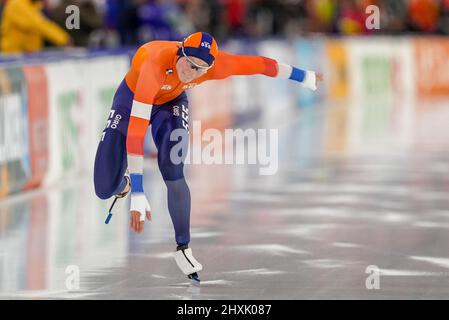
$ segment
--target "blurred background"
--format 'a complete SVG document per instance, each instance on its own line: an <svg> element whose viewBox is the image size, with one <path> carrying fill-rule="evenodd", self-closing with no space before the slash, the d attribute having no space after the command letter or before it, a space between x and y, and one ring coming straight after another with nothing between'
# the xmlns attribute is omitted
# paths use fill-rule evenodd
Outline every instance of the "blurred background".
<svg viewBox="0 0 449 320"><path fill-rule="evenodd" d="M27 11L26 6L41 6L41 15L65 29L67 15L66 8L71 5L76 5L80 10L80 30L67 30L72 39L70 44L78 47L108 47L133 46L153 40L181 40L184 36L201 29L214 35L219 41L238 38L261 39L269 37L291 38L316 34L339 35L359 35L374 34L378 35L431 34L447 35L449 31L449 2L445 0L284 0L131 0L44 0L18 1L2 0L0 4L0 12L15 2L22 2L13 10L6 10L2 15L3 20L8 20L10 16L15 16L18 21L22 11ZM365 25L366 9L370 5L376 5L382 14L380 18L381 30L368 30ZM46 38L45 47L61 43L51 39ZM37 25L41 21L29 19L28 23ZM8 38L8 33L3 24L3 32Z"/></svg>
<svg viewBox="0 0 449 320"><path fill-rule="evenodd" d="M370 1L348 0L196 0L160 1L140 0L66 1L0 0L0 298L216 299L381 298L447 298L449 294L449 196L449 0L388 0ZM263 55L305 69L323 72L324 80L313 93L290 81L259 76L235 77L206 83L189 91L191 120L201 120L201 131L192 134L192 141L201 141L201 134L208 128L278 129L278 172L269 176L259 176L260 165L189 164L184 168L192 195L192 245L196 256L206 268L201 274L205 284L199 290L189 287L169 254L174 250L173 231L167 208L165 187L154 159L155 151L150 138L146 139L145 188L153 209L153 223L147 223L143 235L134 235L128 228L127 200L120 202L110 225L103 224L111 201L100 201L93 192L92 177L94 155L108 116L115 90L127 71L137 46L151 40L180 40L195 31L207 31L217 38L219 49L240 55ZM381 291L365 288L366 266L378 265L381 276ZM70 290L66 287L67 266L79 266L81 276L80 289ZM380 29L367 29L368 5L378 6ZM67 19L73 12L73 4L80 9L79 29L67 29ZM248 153L257 146L248 144Z"/></svg>

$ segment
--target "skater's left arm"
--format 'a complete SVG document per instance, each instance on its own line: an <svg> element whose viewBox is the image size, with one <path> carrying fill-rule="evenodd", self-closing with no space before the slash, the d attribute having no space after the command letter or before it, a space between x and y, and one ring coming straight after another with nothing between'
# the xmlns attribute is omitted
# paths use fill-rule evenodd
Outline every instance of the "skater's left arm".
<svg viewBox="0 0 449 320"><path fill-rule="evenodd" d="M161 80L152 64L151 60L146 60L141 66L139 75L137 81L128 127L126 141L127 160L131 181L131 193L130 210L133 217L132 221L135 222L134 230L138 232L143 231L143 223L145 215L149 216L151 208L145 195L143 188L143 145L146 132L150 122L150 118L155 96L161 85Z"/></svg>
<svg viewBox="0 0 449 320"><path fill-rule="evenodd" d="M277 77L297 81L301 86L313 90L317 90L317 82L322 80L322 74L313 71L301 69L278 61L273 59L262 56L247 56L235 55L219 51L213 67L207 72L207 78L211 79L223 79L235 75L255 75L259 74L273 77Z"/></svg>
<svg viewBox="0 0 449 320"><path fill-rule="evenodd" d="M131 113L128 126L126 144L128 163L128 168L131 174L143 175L143 147L145 135L149 125L151 112L153 106L154 98L160 86L160 81L152 65L150 60L146 60L140 68L133 101L131 108ZM142 188L141 179L136 179L137 182L132 181L132 191L140 192Z"/></svg>

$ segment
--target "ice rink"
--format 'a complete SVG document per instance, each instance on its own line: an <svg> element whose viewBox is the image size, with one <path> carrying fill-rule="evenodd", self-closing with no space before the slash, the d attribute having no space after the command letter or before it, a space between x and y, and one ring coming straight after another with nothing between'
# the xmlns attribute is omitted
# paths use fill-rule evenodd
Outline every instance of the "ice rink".
<svg viewBox="0 0 449 320"><path fill-rule="evenodd" d="M152 206L153 222L146 222L144 233L135 235L129 228L128 199L120 202L109 225L104 224L110 202L100 201L94 194L91 174L87 173L48 188L15 195L0 202L0 299L326 299L449 299L449 168L448 135L449 101L429 102L411 102L405 99L403 104L385 107L375 122L364 123L359 112L369 112L370 105L355 101L344 103L321 102L307 107L284 108L278 119L272 117L275 111L257 121L246 123L245 128L275 128L279 129L278 172L268 176L259 175L259 165L188 165L185 170L192 196L191 231L193 253L203 266L201 286L193 286L177 267L172 255L175 249L174 234L166 203L166 189L154 159L145 160L145 188ZM79 271L79 287L70 287L73 270ZM373 269L378 277L377 287L369 286Z"/></svg>

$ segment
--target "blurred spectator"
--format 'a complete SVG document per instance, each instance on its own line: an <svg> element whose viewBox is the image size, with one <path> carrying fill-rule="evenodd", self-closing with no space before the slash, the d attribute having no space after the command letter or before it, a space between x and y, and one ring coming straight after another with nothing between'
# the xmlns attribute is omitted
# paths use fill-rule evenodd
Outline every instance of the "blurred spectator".
<svg viewBox="0 0 449 320"><path fill-rule="evenodd" d="M285 10L284 4L285 3L273 0L254 0L249 2L245 10L247 12L247 16L245 19L245 30L240 30L240 35L247 35L253 37L269 37L273 35L278 35L283 34L286 23L287 16ZM232 27L228 36L233 36Z"/></svg>
<svg viewBox="0 0 449 320"><path fill-rule="evenodd" d="M1 17L4 5L5 0L0 0L0 17Z"/></svg>
<svg viewBox="0 0 449 320"><path fill-rule="evenodd" d="M84 47L115 46L135 46L151 40L182 40L183 36L199 30L209 32L221 41L233 37L264 38L273 37L296 37L315 33L353 35L402 34L412 33L429 34L449 34L449 0L45 0L45 3L54 5L47 13L63 28L68 14L64 11L68 5L77 5L80 9L80 29L66 30L72 37L75 45ZM47 39L57 45L67 44L67 34L44 17L40 12L41 0L0 0L0 13L2 17L0 39L2 50L10 52L29 52L42 49L42 39ZM365 23L370 13L366 13L366 7L372 4L379 8L380 18L380 29L368 30ZM29 18L30 13L34 14L33 18Z"/></svg>
<svg viewBox="0 0 449 320"><path fill-rule="evenodd" d="M2 36L1 39L1 51L4 53L24 53L40 51L42 49L44 40L47 40L56 45L61 46L67 45L70 40L69 35L55 23L43 16L41 12L42 4L42 0L8 0L4 6L2 14L0 28Z"/></svg>
<svg viewBox="0 0 449 320"><path fill-rule="evenodd" d="M66 8L71 5L74 5L78 7L80 11L79 29L68 29L67 31L72 38L74 46L89 47L89 36L96 30L98 30L103 27L103 19L92 0L62 0L55 8L49 10L49 15L57 24L63 28L65 28L68 15L66 12Z"/></svg>
<svg viewBox="0 0 449 320"><path fill-rule="evenodd" d="M329 0L309 0L305 6L307 17L307 26L305 31L312 32L332 33L336 30L335 26L336 22L338 5L335 1Z"/></svg>
<svg viewBox="0 0 449 320"><path fill-rule="evenodd" d="M212 1L202 0L178 0L177 2L181 9L180 16L184 16L184 26L193 32L200 30L208 31L210 22L211 14L212 14L211 9L217 1L211 0ZM222 14L222 8L220 3L220 9L216 12L217 16ZM187 32L182 34L188 34Z"/></svg>
<svg viewBox="0 0 449 320"><path fill-rule="evenodd" d="M443 0L441 6L441 17L439 23L439 30L442 34L449 35L449 0Z"/></svg>
<svg viewBox="0 0 449 320"><path fill-rule="evenodd" d="M340 5L340 9L338 23L338 29L342 34L347 35L352 35L363 34L367 32L365 24L366 17L365 10L366 6L363 6L362 1L350 0L341 0Z"/></svg>
<svg viewBox="0 0 449 320"><path fill-rule="evenodd" d="M225 0L224 3L224 7L226 14L226 22L228 26L231 33L234 34L242 33L245 19L247 12L247 7L244 0Z"/></svg>
<svg viewBox="0 0 449 320"><path fill-rule="evenodd" d="M184 6L179 3L183 1L165 0L107 0L105 9L106 13L106 25L109 30L114 30L119 34L122 45L133 45L142 43L153 40L177 40L181 39L181 35L192 33L194 29L186 11ZM203 7L195 14L198 16L205 11Z"/></svg>
<svg viewBox="0 0 449 320"><path fill-rule="evenodd" d="M294 37L317 33L351 35L402 34L412 32L449 34L449 0L163 0L104 0L106 4L106 14L107 28L119 31L123 45L133 45L156 39L179 40L185 35L200 30L209 32L221 40L233 37L265 38L273 36L280 37ZM366 21L371 12L367 13L366 10L369 5L376 5L379 9L380 17L380 29L367 30Z"/></svg>
<svg viewBox="0 0 449 320"><path fill-rule="evenodd" d="M138 35L139 21L137 11L139 6L146 2L143 0L105 0L105 6L104 10L105 14L105 27L108 33L116 33L119 39L119 44L126 46L138 44Z"/></svg>
<svg viewBox="0 0 449 320"><path fill-rule="evenodd" d="M439 15L439 8L440 10L439 0L410 0L408 10L409 8L409 13L412 30L414 31L433 32L437 30Z"/></svg>
<svg viewBox="0 0 449 320"><path fill-rule="evenodd" d="M155 0L147 0L137 7L137 17L139 22L138 35L139 43L142 43L153 40L179 40L180 37L177 33L176 27L177 25L177 20L181 19L182 13L177 5L169 1Z"/></svg>
<svg viewBox="0 0 449 320"><path fill-rule="evenodd" d="M375 32L393 34L395 33L406 32L408 23L407 0L382 0L375 3L379 8L381 14L379 19L381 20L380 25L381 29Z"/></svg>

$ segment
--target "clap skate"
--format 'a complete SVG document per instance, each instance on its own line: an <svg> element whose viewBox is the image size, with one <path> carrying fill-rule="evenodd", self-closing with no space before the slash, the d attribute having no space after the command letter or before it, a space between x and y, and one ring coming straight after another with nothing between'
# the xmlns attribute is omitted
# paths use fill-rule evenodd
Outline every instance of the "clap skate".
<svg viewBox="0 0 449 320"><path fill-rule="evenodd" d="M110 207L108 216L107 217L105 221L105 225L106 223L107 225L112 217L112 210L118 198L119 199L123 198L130 192L131 188L131 181L128 173L126 173L125 176L124 176L127 181L125 188L121 193L116 194L113 202Z"/></svg>
<svg viewBox="0 0 449 320"><path fill-rule="evenodd" d="M183 273L188 276L188 277L194 285L200 285L200 280L198 272L202 270L202 265L193 257L191 248L186 245L184 246L179 246L176 251L174 255L176 263Z"/></svg>

